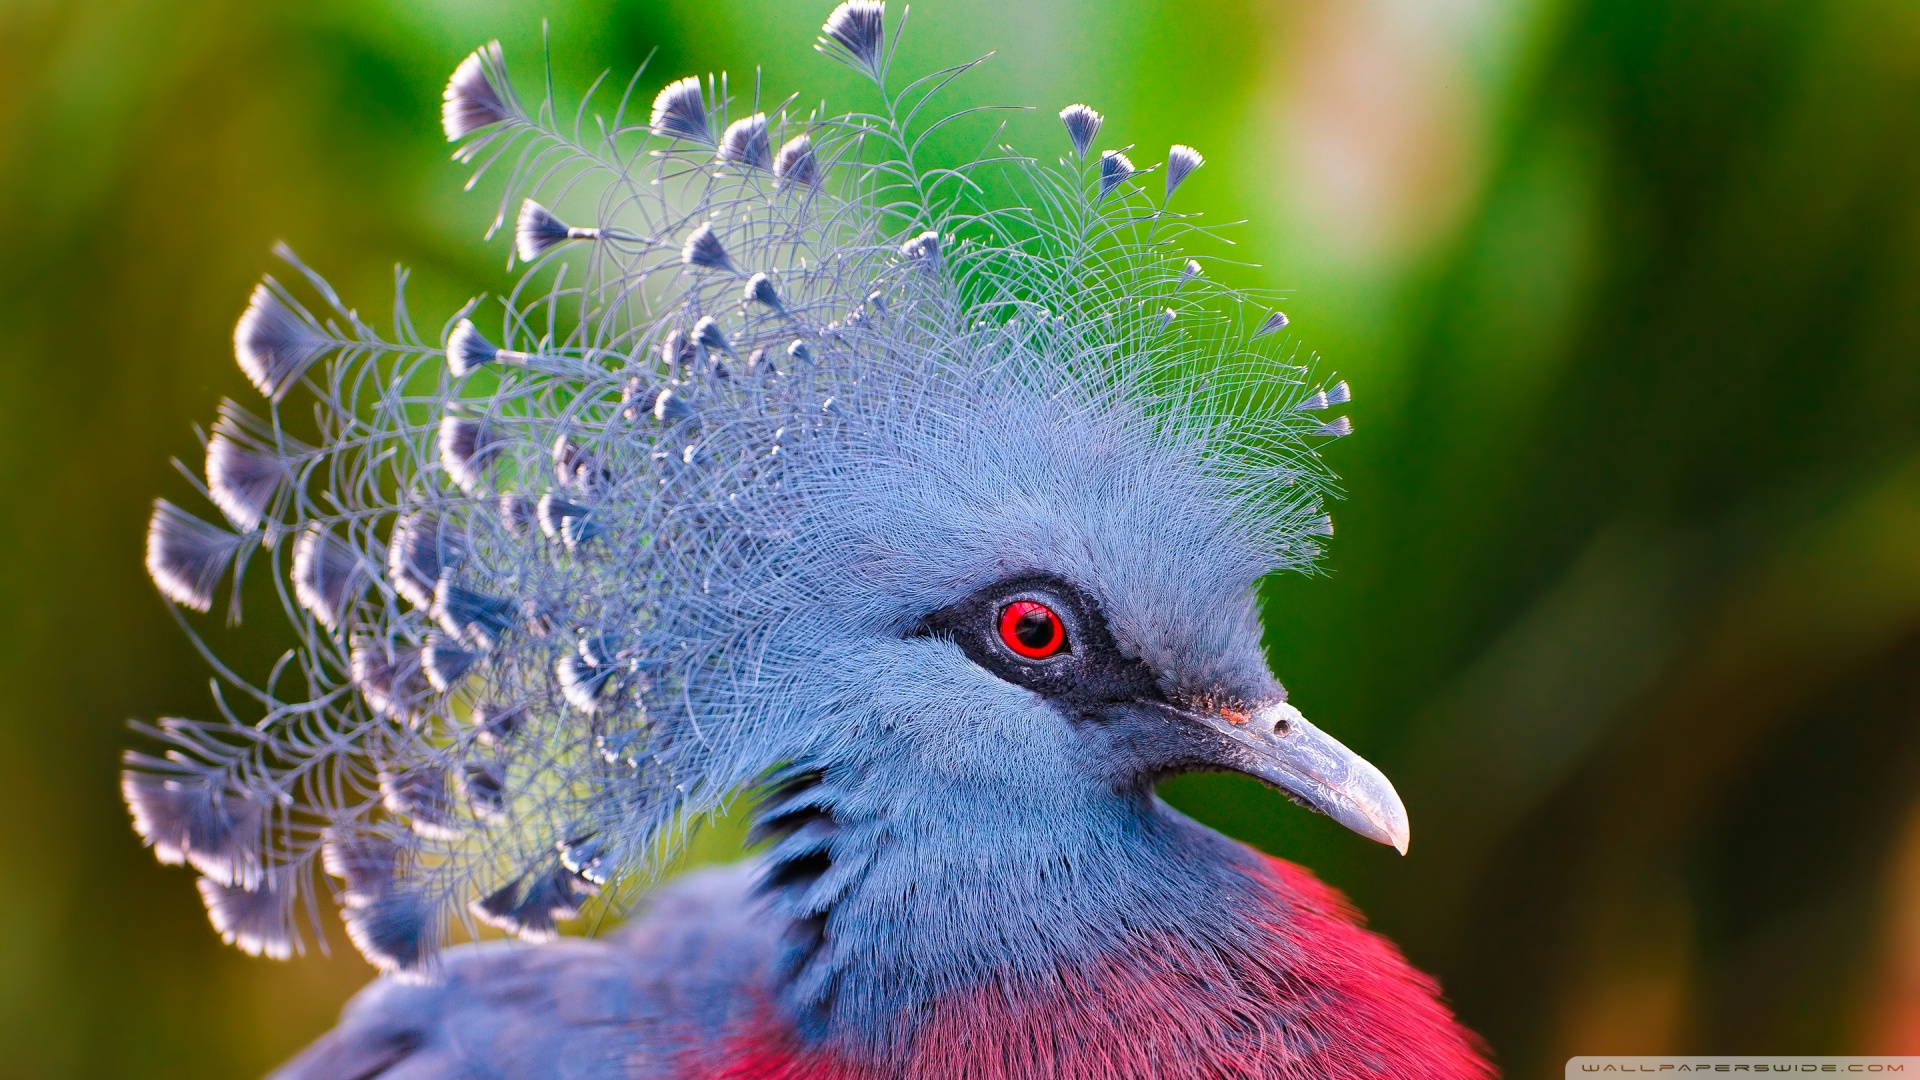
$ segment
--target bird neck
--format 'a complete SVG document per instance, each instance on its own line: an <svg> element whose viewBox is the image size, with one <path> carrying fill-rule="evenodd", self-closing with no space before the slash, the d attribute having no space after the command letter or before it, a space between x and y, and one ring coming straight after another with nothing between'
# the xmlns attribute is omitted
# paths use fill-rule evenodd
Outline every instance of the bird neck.
<svg viewBox="0 0 1920 1080"><path fill-rule="evenodd" d="M1067 794L1047 785L992 785L956 772L951 785L885 782L884 773L828 770L803 774L760 812L776 836L764 878L773 909L791 920L784 958L754 1021L717 1042L717 1073L739 1080L914 1077L918 1080L1089 1077L1168 1080L1236 1075L1490 1080L1494 1073L1473 1037L1455 1022L1432 981L1412 968L1388 941L1364 929L1343 898L1299 867L1260 855L1181 816L1146 789Z"/></svg>
<svg viewBox="0 0 1920 1080"><path fill-rule="evenodd" d="M1175 987L1196 956L1279 957L1287 948L1266 859L1179 814L1146 789L1070 794L1031 790L915 789L911 799L822 780L811 802L825 811L802 831L831 836L830 844L775 844L767 879L774 906L791 920L779 994L801 1037L866 1056L903 1048L933 1012L984 993L1003 1001L1049 992L1065 970L1130 958L1145 965L1128 978Z"/></svg>

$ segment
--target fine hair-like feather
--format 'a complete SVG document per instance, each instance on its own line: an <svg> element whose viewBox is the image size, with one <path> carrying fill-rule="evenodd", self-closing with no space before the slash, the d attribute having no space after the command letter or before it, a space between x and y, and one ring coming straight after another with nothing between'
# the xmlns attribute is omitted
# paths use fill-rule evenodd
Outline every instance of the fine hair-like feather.
<svg viewBox="0 0 1920 1080"><path fill-rule="evenodd" d="M1074 104L1068 106L1060 112L1059 116L1068 133L1076 158L1084 159L1105 120L1102 115L1085 104Z"/></svg>
<svg viewBox="0 0 1920 1080"><path fill-rule="evenodd" d="M219 717L143 728L168 755L130 754L123 788L137 827L163 860L194 864L215 926L236 945L271 956L299 950L322 887L333 888L353 942L384 970L419 972L445 937L483 922L537 940L593 902L614 903L663 864L691 823L843 734L821 720L817 705L871 634L897 634L991 560L955 540L951 521L1018 506L1021 485L1073 475L1091 499L1179 525L1181 542L1241 576L1312 567L1332 526L1322 506L1334 485L1315 448L1351 427L1315 414L1348 392L1316 383L1260 300L1200 276L1184 245L1210 242L1199 222L1148 200L1123 152L1086 160L1101 117L1085 105L1063 111L1068 146L1050 162L1003 151L958 162L924 159L936 93L972 63L894 87L884 3L849 0L823 26L820 47L873 79L881 107L832 115L750 105L732 122L725 81L671 81L638 119L630 88L592 136L549 118L588 110L521 109L496 43L464 60L447 87L443 120L463 162L507 171L500 207L527 272L498 297L467 304L430 337L417 332L398 288L392 332L376 330L283 247L312 305L267 278L235 331L236 358L268 402L264 420L225 406L208 446L208 493L241 534L157 502L147 564L167 599L202 612L257 539L267 546L299 644L257 684L223 667ZM1202 160L1179 146L1168 159L1168 193Z"/></svg>
<svg viewBox="0 0 1920 1080"><path fill-rule="evenodd" d="M771 169L773 157L768 132L767 117L763 112L730 123L724 132L716 156L721 160L759 169Z"/></svg>
<svg viewBox="0 0 1920 1080"><path fill-rule="evenodd" d="M472 53L459 64L443 92L442 123L448 141L457 142L490 127L525 118L506 77L503 52L499 42L493 41Z"/></svg>
<svg viewBox="0 0 1920 1080"><path fill-rule="evenodd" d="M1165 193L1170 198L1180 185L1196 170L1204 164L1204 159L1200 153L1188 146L1176 144L1169 149L1165 180Z"/></svg>

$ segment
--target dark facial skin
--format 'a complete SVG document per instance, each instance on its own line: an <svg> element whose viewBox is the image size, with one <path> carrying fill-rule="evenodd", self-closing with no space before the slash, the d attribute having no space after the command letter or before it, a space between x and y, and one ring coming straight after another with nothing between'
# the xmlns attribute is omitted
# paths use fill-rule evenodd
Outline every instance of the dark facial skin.
<svg viewBox="0 0 1920 1080"><path fill-rule="evenodd" d="M1038 693L1089 741L1089 769L1117 788L1139 790L1175 773L1222 767L1222 741L1206 727L1192 723L1185 710L1165 695L1154 672L1144 662L1121 653L1096 602L1071 584L1053 577L1031 576L1000 582L924 618L913 630L915 636L939 636L953 641L969 659L999 678ZM1056 654L1039 659L1021 656L1001 638L1001 617L1009 605L1025 600L1039 602L1054 612L1065 626L1065 644Z"/></svg>
<svg viewBox="0 0 1920 1080"><path fill-rule="evenodd" d="M1097 713L1119 703L1162 701L1155 675L1144 663L1121 655L1097 606L1080 591L1062 580L1036 576L1001 582L924 618L913 632L915 636L938 636L953 640L972 661L998 677L1042 695L1064 713L1077 717ZM1001 616L1008 606L1022 600L1041 603L1058 615L1065 628L1065 644L1055 655L1036 659L1017 654L1000 635Z"/></svg>

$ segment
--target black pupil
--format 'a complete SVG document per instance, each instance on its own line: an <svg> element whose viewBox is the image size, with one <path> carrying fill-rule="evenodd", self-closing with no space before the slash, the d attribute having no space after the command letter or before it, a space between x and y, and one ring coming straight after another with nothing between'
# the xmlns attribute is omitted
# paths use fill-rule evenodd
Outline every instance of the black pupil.
<svg viewBox="0 0 1920 1080"><path fill-rule="evenodd" d="M1044 648L1053 642L1055 635L1054 617L1044 609L1034 608L1023 613L1016 621L1014 628L1014 635L1021 644L1029 648L1036 649Z"/></svg>

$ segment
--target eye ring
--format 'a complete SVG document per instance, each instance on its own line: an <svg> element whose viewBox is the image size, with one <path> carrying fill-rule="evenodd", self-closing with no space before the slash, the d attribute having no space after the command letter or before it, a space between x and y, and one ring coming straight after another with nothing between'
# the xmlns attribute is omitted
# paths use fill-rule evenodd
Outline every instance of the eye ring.
<svg viewBox="0 0 1920 1080"><path fill-rule="evenodd" d="M1059 615L1046 605L1034 600L1016 600L1002 609L997 623L999 636L1003 644L1017 655L1027 659L1046 659L1067 651L1065 626Z"/></svg>

